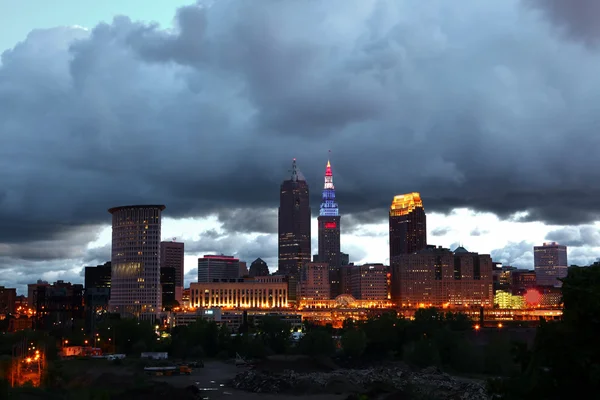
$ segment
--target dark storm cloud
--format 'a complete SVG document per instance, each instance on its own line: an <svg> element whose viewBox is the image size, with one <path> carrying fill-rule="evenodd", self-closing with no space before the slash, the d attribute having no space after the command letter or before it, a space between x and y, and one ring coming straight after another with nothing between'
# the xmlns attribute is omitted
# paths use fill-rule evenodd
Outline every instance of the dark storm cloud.
<svg viewBox="0 0 600 400"><path fill-rule="evenodd" d="M453 229L450 227L437 227L431 231L431 235L434 236L443 236L450 232Z"/></svg>
<svg viewBox="0 0 600 400"><path fill-rule="evenodd" d="M278 216L277 209L248 209L222 210L218 212L218 219L222 224L222 229L231 232L250 233L254 232L259 233L277 233L278 230L277 221Z"/></svg>
<svg viewBox="0 0 600 400"><path fill-rule="evenodd" d="M551 241L555 241L563 245L575 247L587 246L594 247L600 247L600 230L595 226L587 226L573 227L566 227L548 232L546 236L546 240Z"/></svg>
<svg viewBox="0 0 600 400"><path fill-rule="evenodd" d="M75 283L83 283L82 267L73 268L73 265L77 265L80 260L68 259L49 261L35 261L19 260L6 257L0 257L0 284L7 287L16 287L19 294L27 294L27 284L34 283L38 280L45 280L49 282L54 282L58 280Z"/></svg>
<svg viewBox="0 0 600 400"><path fill-rule="evenodd" d="M325 163L331 148L338 199L347 225L385 220L393 194L421 191L427 211L446 212L455 207L469 207L507 218L518 211L528 211L528 219L572 225L596 219L600 208L595 149L600 145L598 105L600 56L569 40L550 35L550 25L540 20L538 11L524 10L516 0L495 2L466 1L454 2L347 1L308 2L223 0L209 7L191 6L180 9L176 14L177 29L172 31L120 17L86 31L72 27L33 31L24 41L2 55L0 70L0 221L0 243L47 240L53 233L83 224L110 223L106 209L119 204L166 203L165 216L176 218L219 213L230 230L273 232L272 217L267 224L221 210L276 208L279 186L295 156L310 185L314 210L318 207Z"/></svg>
<svg viewBox="0 0 600 400"><path fill-rule="evenodd" d="M54 232L45 240L37 240L25 243L16 243L8 241L5 243L0 243L0 257L7 257L15 260L36 261L43 261L80 258L89 256L87 245L98 238L99 226L91 225L93 226L82 226L66 230L62 232ZM33 225L30 229L34 229Z"/></svg>
<svg viewBox="0 0 600 400"><path fill-rule="evenodd" d="M549 19L563 29L565 33L577 39L582 40L588 44L597 45L600 38L600 24L597 23L600 19L600 2L596 0L524 0L526 4L535 6L542 10Z"/></svg>
<svg viewBox="0 0 600 400"><path fill-rule="evenodd" d="M239 257L240 261L245 261L249 263L259 257L265 259L277 257L277 239L275 235L257 235L255 238L249 235L237 234L224 234L217 237L201 233L199 239L195 241L186 241L185 248L187 254L221 254Z"/></svg>
<svg viewBox="0 0 600 400"><path fill-rule="evenodd" d="M84 258L83 256L83 261L86 266L90 266L99 265L111 260L111 245L104 245L104 246L87 249Z"/></svg>

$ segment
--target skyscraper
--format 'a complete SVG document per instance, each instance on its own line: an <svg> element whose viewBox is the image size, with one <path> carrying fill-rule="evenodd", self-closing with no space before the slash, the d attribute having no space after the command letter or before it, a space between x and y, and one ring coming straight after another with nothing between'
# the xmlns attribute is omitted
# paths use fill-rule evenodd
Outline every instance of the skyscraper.
<svg viewBox="0 0 600 400"><path fill-rule="evenodd" d="M534 265L536 276L536 284L542 286L553 286L558 287L562 286L562 282L557 279L566 277L568 272L567 255L567 247L554 242L546 242L541 246L534 246Z"/></svg>
<svg viewBox="0 0 600 400"><path fill-rule="evenodd" d="M340 294L340 282L339 269L341 265L340 238L340 219L338 205L335 200L335 188L333 182L333 176L330 162L328 161L326 167L324 181L324 188L322 194L322 201L318 221L318 261L329 265L329 276L331 297L335 297Z"/></svg>
<svg viewBox="0 0 600 400"><path fill-rule="evenodd" d="M204 282L202 283L217 281L224 279L228 280L240 278L240 263L239 259L232 256L220 255L205 255L201 258L198 258L198 282Z"/></svg>
<svg viewBox="0 0 600 400"><path fill-rule="evenodd" d="M182 302L182 296L184 285L184 243L173 241L165 241L161 242L161 268L174 268L175 272L175 284L174 288L175 298L178 302Z"/></svg>
<svg viewBox="0 0 600 400"><path fill-rule="evenodd" d="M389 236L390 264L393 257L403 254L411 254L424 249L427 245L426 232L426 217L421 198L419 193L415 192L407 194L395 196L390 208L389 219Z"/></svg>
<svg viewBox="0 0 600 400"><path fill-rule="evenodd" d="M309 188L305 179L296 166L296 159L293 158L291 178L282 183L280 189L280 204L278 212L278 257L279 261L278 272L282 274L296 276L300 266L311 261L311 212L309 200Z"/></svg>
<svg viewBox="0 0 600 400"><path fill-rule="evenodd" d="M111 294L108 308L113 312L144 319L154 320L162 308L160 274L161 212L167 207L163 205L134 205L128 206L115 207L108 210L112 215L112 221Z"/></svg>

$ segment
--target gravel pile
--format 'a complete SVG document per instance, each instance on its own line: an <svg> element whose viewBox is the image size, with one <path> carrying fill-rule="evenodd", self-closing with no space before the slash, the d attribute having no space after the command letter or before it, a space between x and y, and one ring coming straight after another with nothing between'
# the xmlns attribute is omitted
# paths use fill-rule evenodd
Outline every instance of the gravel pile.
<svg viewBox="0 0 600 400"><path fill-rule="evenodd" d="M323 372L301 373L287 370L277 373L249 370L239 373L230 384L235 389L258 393L276 393L297 394L320 393L364 393L374 390L381 392L391 392L395 390L406 390L416 395L431 396L436 399L471 400L487 400L491 398L486 393L483 383L458 380L434 368L430 368L417 372L410 372L391 367L381 367L361 370L342 369L331 372Z"/></svg>

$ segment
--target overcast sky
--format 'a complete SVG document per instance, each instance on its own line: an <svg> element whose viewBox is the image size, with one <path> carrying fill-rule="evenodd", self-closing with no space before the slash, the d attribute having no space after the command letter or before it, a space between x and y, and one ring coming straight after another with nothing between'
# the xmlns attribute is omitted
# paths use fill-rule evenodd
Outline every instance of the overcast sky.
<svg viewBox="0 0 600 400"><path fill-rule="evenodd" d="M197 256L207 253L235 254L249 263L257 257L265 259L273 272L277 266L276 212L280 182L287 177L293 156L309 182L315 219L329 148L342 220L342 248L354 262L387 262L387 210L394 194L421 191L428 218L428 242L449 247L464 245L468 250L491 254L496 261L525 268L533 268L532 246L551 239L569 246L569 264L589 264L600 255L600 170L597 162L600 136L600 2L589 0L462 0L456 3L445 0L331 0L315 1L219 0L198 2L57 0L49 11L42 0L0 1L0 278L0 285L20 288L36 279L82 281L82 266L102 263L110 259L110 207L124 204L164 203L163 238L185 240L187 281L194 278ZM316 227L313 222L313 246L316 250Z"/></svg>

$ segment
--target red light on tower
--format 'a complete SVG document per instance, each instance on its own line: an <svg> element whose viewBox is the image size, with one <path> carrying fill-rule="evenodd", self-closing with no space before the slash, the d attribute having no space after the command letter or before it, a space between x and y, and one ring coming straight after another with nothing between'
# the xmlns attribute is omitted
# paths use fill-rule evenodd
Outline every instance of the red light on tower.
<svg viewBox="0 0 600 400"><path fill-rule="evenodd" d="M325 222L325 228L328 229L335 229L337 225L336 222Z"/></svg>
<svg viewBox="0 0 600 400"><path fill-rule="evenodd" d="M540 302L542 297L539 291L534 289L530 289L525 293L524 298L527 304L537 306Z"/></svg>

